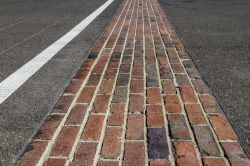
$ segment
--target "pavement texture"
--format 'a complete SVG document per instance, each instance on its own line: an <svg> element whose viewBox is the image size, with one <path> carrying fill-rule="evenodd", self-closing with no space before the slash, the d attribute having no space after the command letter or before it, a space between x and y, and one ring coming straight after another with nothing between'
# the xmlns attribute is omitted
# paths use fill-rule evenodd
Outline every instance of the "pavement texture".
<svg viewBox="0 0 250 166"><path fill-rule="evenodd" d="M17 163L19 165L87 165L109 165L141 166L148 165L165 165L195 166L202 165L210 166L219 165L227 165L246 166L250 165L250 161L240 144L234 131L224 115L216 100L203 80L176 34L160 5L157 0L125 0L119 8L105 31L92 50L88 58L61 97L51 113L34 137L32 142L21 156Z"/></svg>
<svg viewBox="0 0 250 166"><path fill-rule="evenodd" d="M30 139L32 135L39 127L41 123L51 111L69 83L77 72L88 55L90 50L103 32L103 31L122 1L116 0L85 29L65 47L59 52L9 98L5 102L0 105L0 165L7 165L15 159ZM100 6L107 0L73 0L69 1L61 0L30 0L20 1L15 0L11 1L0 1L0 80L3 80L66 33Z"/></svg>
<svg viewBox="0 0 250 166"><path fill-rule="evenodd" d="M239 137L241 143L249 156L250 152L250 96L250 32L249 26L250 24L250 20L247 19L250 13L250 1L240 0L235 1L231 0L159 0L159 2L166 13L170 21L184 45L187 51L191 57L205 81L215 96L233 127Z"/></svg>

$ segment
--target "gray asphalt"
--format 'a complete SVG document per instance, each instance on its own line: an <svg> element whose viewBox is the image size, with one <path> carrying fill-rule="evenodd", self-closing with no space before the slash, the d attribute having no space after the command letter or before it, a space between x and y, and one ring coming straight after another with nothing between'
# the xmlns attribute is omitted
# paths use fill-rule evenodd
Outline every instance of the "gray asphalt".
<svg viewBox="0 0 250 166"><path fill-rule="evenodd" d="M162 7L168 16L179 37L192 58L204 79L211 89L236 132L245 150L250 154L250 27L250 1L246 0L163 0L159 0Z"/></svg>
<svg viewBox="0 0 250 166"><path fill-rule="evenodd" d="M100 36L104 29L111 19L114 13L123 0L116 0L79 35L64 48L51 60L45 65L0 106L0 165L8 165L14 162L22 150L31 138L31 136L51 110L71 80L86 58L91 48ZM0 82L7 77L71 29L105 2L106 0L50 0L2 0L0 3Z"/></svg>

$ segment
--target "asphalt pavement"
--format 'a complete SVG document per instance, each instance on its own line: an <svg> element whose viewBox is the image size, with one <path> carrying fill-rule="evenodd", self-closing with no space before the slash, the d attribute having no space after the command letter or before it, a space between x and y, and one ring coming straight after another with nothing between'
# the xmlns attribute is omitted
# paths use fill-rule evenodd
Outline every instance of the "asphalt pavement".
<svg viewBox="0 0 250 166"><path fill-rule="evenodd" d="M30 140L32 135L39 127L51 110L65 89L84 61L94 44L103 32L106 25L108 24L117 8L121 4L122 0L116 0L102 13L85 29L81 33L59 52L45 65L24 84L11 96L5 102L0 105L0 165L8 165L14 161L21 152L25 146ZM107 0L73 0L69 1L65 0L27 0L23 1L15 0L4 0L0 2L0 81L2 81L51 44L70 30L104 3Z"/></svg>
<svg viewBox="0 0 250 166"><path fill-rule="evenodd" d="M250 1L244 0L162 0L158 0L166 13L182 42L195 63L201 74L216 97L224 112L239 137L240 140L246 151L250 154L250 27L250 21L249 17L250 13Z"/></svg>

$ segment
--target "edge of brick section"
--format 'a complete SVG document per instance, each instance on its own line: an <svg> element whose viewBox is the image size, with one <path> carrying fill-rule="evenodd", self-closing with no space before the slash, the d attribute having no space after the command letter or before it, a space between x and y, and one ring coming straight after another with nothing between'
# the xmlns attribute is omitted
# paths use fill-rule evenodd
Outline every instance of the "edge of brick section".
<svg viewBox="0 0 250 166"><path fill-rule="evenodd" d="M194 60L190 54L185 48L178 36L176 32L174 30L174 37L178 40L179 46L183 48L183 50L180 50L177 48L175 43L173 43L174 48L180 62L184 68L185 69L185 73L189 76L188 80L190 81L192 89L193 89L198 101L199 105L201 105L202 107L202 113L206 115L205 118L209 125L213 130L211 130L211 131L216 139L216 142L219 146L220 151L222 151L224 155L224 159L225 157L231 165L232 163L230 160L230 158L225 150L222 145L222 143L239 143L239 144L248 158L250 158L249 154L247 152L244 147L239 140L239 138L235 131L235 130L225 114L224 110L223 110L221 105L218 101L218 97L214 96L212 91L208 83L202 75L196 64L195 65ZM208 89L208 92L204 94L210 95L214 98L217 105L221 112L215 113L210 113L205 111L201 101L199 97L201 95L204 93L200 94L198 93L191 78L189 74L186 70L186 68L183 63L182 58L180 58L180 53L184 53L190 60L192 64L200 78L195 79L197 80L201 80ZM217 134L214 130L213 123L212 125L210 118L208 117L213 115L221 115L228 124L231 129L231 131L235 134L236 138L236 140L221 140L219 139ZM158 1L159 0L154 0L158 3L157 7L159 12L163 12L168 21L170 25L170 28L174 29L174 28L171 23L166 12L162 9ZM164 19L162 19L165 27L168 29ZM169 34L169 37L172 39L173 36ZM192 125L190 125L192 132L193 130ZM194 135L195 142L197 142L196 138ZM203 158L202 156L201 159ZM244 159L246 158L241 158Z"/></svg>
<svg viewBox="0 0 250 166"><path fill-rule="evenodd" d="M110 21L104 26L104 30L97 39L93 45L86 53L86 55L88 56L84 57L82 64L76 69L75 75L74 73L70 79L69 80L71 81L66 82L65 86L61 92L58 96L58 98L54 103L41 121L35 128L31 136L23 143L22 148L19 153L16 154L14 159L9 163L12 165L16 165L17 163L22 157L25 153L27 149L32 143L35 139L34 139L43 125L49 118L53 113L54 109L54 108L59 101L62 97L68 94L71 96L75 96L77 94L72 94L65 92L69 86L70 86L74 79L77 75L80 70L81 70L85 63L88 59L94 59L98 58L100 53L102 49L105 44L105 41L102 45L100 50L99 48L97 52L96 49L98 46L98 42L100 42L107 28L110 24L111 20L112 20L116 17L115 16L114 14L110 19ZM85 79L83 79L79 88L77 89L80 89ZM98 55L96 57L92 55L93 53ZM73 100L71 103L75 100L73 98ZM116 14L117 10L115 13Z"/></svg>

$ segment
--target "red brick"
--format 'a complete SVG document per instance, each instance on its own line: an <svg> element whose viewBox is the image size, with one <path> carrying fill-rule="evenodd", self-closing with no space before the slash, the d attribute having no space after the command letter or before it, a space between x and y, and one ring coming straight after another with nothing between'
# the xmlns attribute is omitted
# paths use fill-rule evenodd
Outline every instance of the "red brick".
<svg viewBox="0 0 250 166"><path fill-rule="evenodd" d="M131 93L143 93L144 91L144 80L140 79L132 79L131 84L131 88L130 89Z"/></svg>
<svg viewBox="0 0 250 166"><path fill-rule="evenodd" d="M77 101L80 103L90 103L92 99L92 98L94 95L94 94L96 87L85 87L81 93Z"/></svg>
<svg viewBox="0 0 250 166"><path fill-rule="evenodd" d="M188 75L186 74L175 74L177 84L180 86L190 86L191 85L189 79L188 80Z"/></svg>
<svg viewBox="0 0 250 166"><path fill-rule="evenodd" d="M180 103L179 100L178 96L176 95L168 95L164 97L166 111L169 113L180 113L182 112L182 108Z"/></svg>
<svg viewBox="0 0 250 166"><path fill-rule="evenodd" d="M178 63L173 63L175 64L171 64L172 68L173 68L173 72L176 73L185 73L185 71L182 65Z"/></svg>
<svg viewBox="0 0 250 166"><path fill-rule="evenodd" d="M74 79L85 80L90 70L91 69L81 68L78 72L74 78Z"/></svg>
<svg viewBox="0 0 250 166"><path fill-rule="evenodd" d="M163 89L163 93L166 94L173 94L171 95L176 94L176 88L173 81L171 80L163 80L162 83Z"/></svg>
<svg viewBox="0 0 250 166"><path fill-rule="evenodd" d="M74 98L74 96L70 96L72 95L68 96L61 96L59 100L55 106L53 110L53 112L60 113L66 113L68 110Z"/></svg>
<svg viewBox="0 0 250 166"><path fill-rule="evenodd" d="M103 125L104 119L104 115L90 115L84 130L82 135L82 139L88 141L86 140L91 141L98 141L100 137Z"/></svg>
<svg viewBox="0 0 250 166"><path fill-rule="evenodd" d="M166 126L164 124L164 117L162 109L162 106L160 105L148 105L147 108L147 126L150 127L162 127Z"/></svg>
<svg viewBox="0 0 250 166"><path fill-rule="evenodd" d="M214 165L219 166L226 166L226 163L224 159L222 158L203 158L203 160L204 166L216 166Z"/></svg>
<svg viewBox="0 0 250 166"><path fill-rule="evenodd" d="M106 131L106 134L104 140L102 149L101 154L105 159L113 159L117 158L120 154L121 148L122 128L114 127L108 127Z"/></svg>
<svg viewBox="0 0 250 166"><path fill-rule="evenodd" d="M103 79L115 79L116 78L117 70L118 69L110 69L106 70L106 71L104 75Z"/></svg>
<svg viewBox="0 0 250 166"><path fill-rule="evenodd" d="M84 68L91 68L92 67L94 62L96 61L92 59L88 59L84 62L83 67Z"/></svg>
<svg viewBox="0 0 250 166"><path fill-rule="evenodd" d="M127 130L126 135L126 139L129 139L142 140L144 136L144 116L140 114L130 114L132 115L128 115Z"/></svg>
<svg viewBox="0 0 250 166"><path fill-rule="evenodd" d="M57 138L55 143L52 149L50 156L59 157L68 157L68 156L71 151L72 147L74 143L79 130L79 127L75 127L76 126L72 127L63 127L58 137Z"/></svg>
<svg viewBox="0 0 250 166"><path fill-rule="evenodd" d="M101 160L98 162L98 166L119 166L119 162L117 161L111 161L105 160Z"/></svg>
<svg viewBox="0 0 250 166"><path fill-rule="evenodd" d="M199 95L200 100L205 111L209 113L216 113L220 112L220 110L215 98L211 95Z"/></svg>
<svg viewBox="0 0 250 166"><path fill-rule="evenodd" d="M107 68L108 70L113 69L115 69L119 67L119 60L110 60Z"/></svg>
<svg viewBox="0 0 250 166"><path fill-rule="evenodd" d="M186 111L188 115L188 118L191 124L194 125L198 125L205 124L207 123L205 118L199 105L200 104L186 104L185 107Z"/></svg>
<svg viewBox="0 0 250 166"><path fill-rule="evenodd" d="M35 137L36 139L49 140L51 139L54 134L55 131L59 125L62 120L64 116L58 115L51 115L45 122L39 130Z"/></svg>
<svg viewBox="0 0 250 166"><path fill-rule="evenodd" d="M110 96L111 95L97 95L93 105L93 108L92 112L99 113L105 113L107 112Z"/></svg>
<svg viewBox="0 0 250 166"><path fill-rule="evenodd" d="M44 164L44 166L62 166L66 164L66 159L61 159L53 158L49 158Z"/></svg>
<svg viewBox="0 0 250 166"><path fill-rule="evenodd" d="M72 161L71 165L74 166L80 166L78 165L85 166L89 166L93 164L93 161L94 159L97 146L97 143L80 143L77 148L77 150L75 154L74 155L73 161Z"/></svg>
<svg viewBox="0 0 250 166"><path fill-rule="evenodd" d="M210 121L216 134L217 135L219 140L237 140L237 138L232 128L228 122L223 115L210 115L209 118Z"/></svg>
<svg viewBox="0 0 250 166"><path fill-rule="evenodd" d="M76 94L80 88L83 81L81 80L76 79L72 80L72 81L65 91L67 93L69 93Z"/></svg>
<svg viewBox="0 0 250 166"><path fill-rule="evenodd" d="M166 160L151 160L149 165L152 166L171 166L171 165L170 161Z"/></svg>
<svg viewBox="0 0 250 166"><path fill-rule="evenodd" d="M68 125L80 125L82 122L84 117L87 110L87 105L80 104L76 104L78 105L75 105L73 109L71 111L67 119L65 124Z"/></svg>
<svg viewBox="0 0 250 166"><path fill-rule="evenodd" d="M143 112L144 110L144 96L140 95L130 94L129 101L129 111L132 112Z"/></svg>
<svg viewBox="0 0 250 166"><path fill-rule="evenodd" d="M43 141L44 142L33 142L26 148L25 152L21 158L18 162L17 164L20 166L35 165L36 165L36 164L39 160L41 156L45 150L46 146L47 146L47 142Z"/></svg>
<svg viewBox="0 0 250 166"><path fill-rule="evenodd" d="M122 126L124 122L124 116L125 108L125 104L112 104L110 114L108 120L108 125L111 126Z"/></svg>
<svg viewBox="0 0 250 166"><path fill-rule="evenodd" d="M161 93L160 88L148 88L147 91L147 103L150 104L161 104Z"/></svg>
<svg viewBox="0 0 250 166"><path fill-rule="evenodd" d="M187 86L181 86L180 89L181 94L183 102L186 103L197 103L197 99L195 94L192 88L193 87Z"/></svg>
<svg viewBox="0 0 250 166"><path fill-rule="evenodd" d="M241 158L235 158L233 159L231 158L229 159L231 164L234 166L250 166L250 160L249 159Z"/></svg>
<svg viewBox="0 0 250 166"><path fill-rule="evenodd" d="M98 93L101 94L110 94L112 91L115 81L114 79L111 79L107 80L103 80L101 83L100 88Z"/></svg>
<svg viewBox="0 0 250 166"><path fill-rule="evenodd" d="M142 67L133 67L132 72L132 78L137 79L143 79L144 78L144 74L143 69Z"/></svg>
<svg viewBox="0 0 250 166"><path fill-rule="evenodd" d="M125 145L124 162L124 166L145 166L145 151L144 142L126 142Z"/></svg>
<svg viewBox="0 0 250 166"><path fill-rule="evenodd" d="M179 141L175 141L174 144L174 149L176 161L178 165L179 166L199 166L199 164L196 153L195 152L195 148L193 143L185 141L186 142Z"/></svg>

